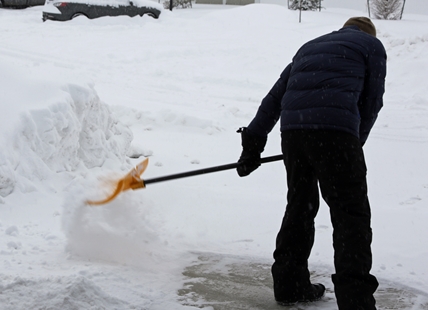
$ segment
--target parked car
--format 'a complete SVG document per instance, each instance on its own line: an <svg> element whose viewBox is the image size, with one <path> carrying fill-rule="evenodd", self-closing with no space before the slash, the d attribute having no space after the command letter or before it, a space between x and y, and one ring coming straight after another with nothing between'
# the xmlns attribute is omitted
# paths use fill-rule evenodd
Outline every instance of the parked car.
<svg viewBox="0 0 428 310"><path fill-rule="evenodd" d="M7 8L7 7L12 8L24 8L32 6L44 5L45 4L45 0L0 0L0 7L4 7Z"/></svg>
<svg viewBox="0 0 428 310"><path fill-rule="evenodd" d="M162 7L159 3L149 0L47 0L43 9L43 21L50 20L65 21L70 20L78 16L85 16L90 19L92 19L104 16L112 16L127 15L131 17L138 16L136 15L142 16L145 14L157 19L161 13Z"/></svg>

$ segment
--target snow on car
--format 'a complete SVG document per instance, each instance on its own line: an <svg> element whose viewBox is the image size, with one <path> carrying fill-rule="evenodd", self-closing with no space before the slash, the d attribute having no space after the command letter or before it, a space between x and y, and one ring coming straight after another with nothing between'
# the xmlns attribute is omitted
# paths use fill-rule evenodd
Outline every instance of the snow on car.
<svg viewBox="0 0 428 310"><path fill-rule="evenodd" d="M157 19L163 9L161 5L149 0L110 0L106 1L88 0L84 1L78 0L73 0L69 1L65 0L47 0L43 9L43 21L50 20L65 21L70 20L78 16L85 16L90 19L106 16L112 16L127 15L131 17L138 16L136 15L142 16L146 14Z"/></svg>

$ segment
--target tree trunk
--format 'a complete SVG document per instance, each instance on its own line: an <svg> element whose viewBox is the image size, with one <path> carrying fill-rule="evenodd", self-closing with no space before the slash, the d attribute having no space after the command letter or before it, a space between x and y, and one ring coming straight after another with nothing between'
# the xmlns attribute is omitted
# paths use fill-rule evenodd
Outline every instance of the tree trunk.
<svg viewBox="0 0 428 310"><path fill-rule="evenodd" d="M406 0L403 0L403 3L401 12L400 17L400 19L401 21L402 17L404 10Z"/></svg>
<svg viewBox="0 0 428 310"><path fill-rule="evenodd" d="M370 13L370 0L367 0L368 15L370 19L371 18Z"/></svg>

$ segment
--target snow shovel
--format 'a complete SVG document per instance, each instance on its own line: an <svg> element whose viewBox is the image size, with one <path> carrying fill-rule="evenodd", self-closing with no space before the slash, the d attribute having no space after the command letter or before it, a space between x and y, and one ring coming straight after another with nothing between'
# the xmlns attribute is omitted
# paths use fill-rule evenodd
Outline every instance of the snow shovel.
<svg viewBox="0 0 428 310"><path fill-rule="evenodd" d="M87 200L86 203L90 205L100 205L105 204L111 201L122 192L131 189L133 190L141 188L145 188L147 184L155 183L187 177L205 174L215 172L226 170L234 169L240 164L234 163L217 166L196 170L160 177L144 180L140 178L141 174L144 172L148 165L148 158L146 158L121 179L117 181L116 189L112 194L103 200L95 201L91 200ZM282 155L278 155L262 158L261 163L265 163L282 160L284 155L280 154Z"/></svg>

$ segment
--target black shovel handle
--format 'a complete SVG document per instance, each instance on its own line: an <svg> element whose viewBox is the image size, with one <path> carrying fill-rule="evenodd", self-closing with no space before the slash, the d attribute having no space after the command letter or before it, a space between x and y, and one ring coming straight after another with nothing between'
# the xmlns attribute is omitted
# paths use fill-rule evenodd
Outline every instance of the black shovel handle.
<svg viewBox="0 0 428 310"><path fill-rule="evenodd" d="M171 180L182 178L199 175L210 173L227 170L234 169L240 164L237 163L228 164L217 166L207 168L181 173L160 177L144 180L142 180L145 185L153 183L161 182ZM283 154L262 158L261 159L261 164L270 162L283 160Z"/></svg>

